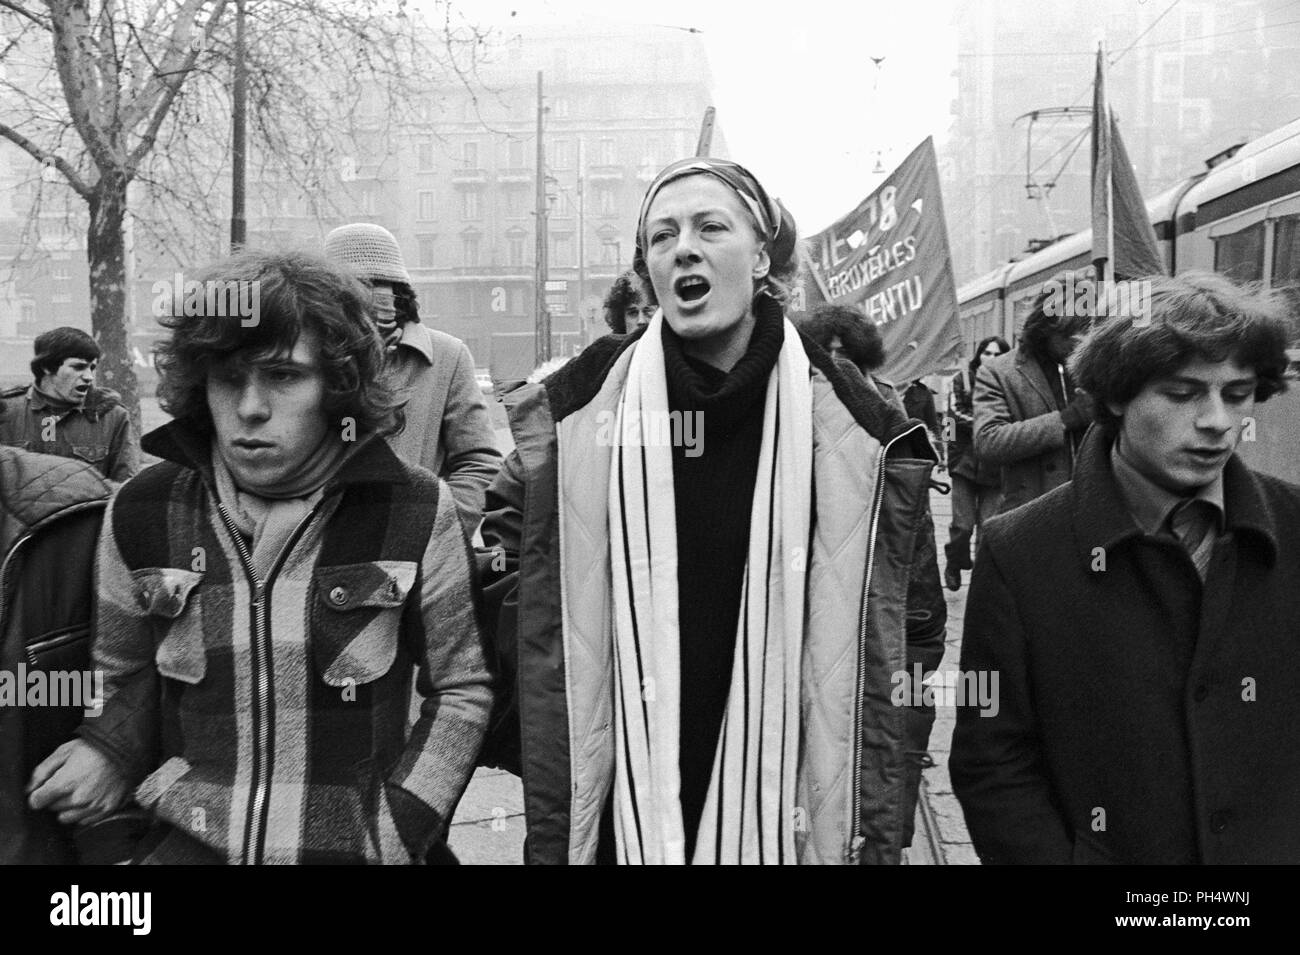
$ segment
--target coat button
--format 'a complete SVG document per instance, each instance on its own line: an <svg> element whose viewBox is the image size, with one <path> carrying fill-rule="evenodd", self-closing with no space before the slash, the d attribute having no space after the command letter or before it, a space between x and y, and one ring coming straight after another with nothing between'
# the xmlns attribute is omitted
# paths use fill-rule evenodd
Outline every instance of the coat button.
<svg viewBox="0 0 1300 955"><path fill-rule="evenodd" d="M1200 684L1195 687L1193 695L1196 702L1203 702L1208 697L1209 693L1208 687L1204 684Z"/></svg>
<svg viewBox="0 0 1300 955"><path fill-rule="evenodd" d="M1212 832L1218 834L1224 832L1228 825L1230 814L1227 810L1216 810L1211 813L1209 819L1210 828Z"/></svg>
<svg viewBox="0 0 1300 955"><path fill-rule="evenodd" d="M346 589L340 586L336 586L329 592L328 597L329 601L336 606L340 606L346 603L348 599L348 593Z"/></svg>

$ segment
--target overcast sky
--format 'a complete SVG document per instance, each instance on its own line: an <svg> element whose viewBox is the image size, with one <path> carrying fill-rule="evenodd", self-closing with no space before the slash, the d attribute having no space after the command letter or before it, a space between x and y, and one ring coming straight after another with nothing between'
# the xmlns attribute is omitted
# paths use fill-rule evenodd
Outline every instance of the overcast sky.
<svg viewBox="0 0 1300 955"><path fill-rule="evenodd" d="M793 212L803 235L812 234L851 210L883 178L872 173L880 149L886 169L892 167L928 134L942 138L949 122L948 109L955 92L955 37L950 25L951 0L789 0L783 3L745 3L738 0L657 0L651 3L622 3L610 0L457 0L457 6L470 20L497 25L544 23L609 22L693 27L700 29L714 77L716 115L733 159L749 167ZM885 58L878 68L871 57Z"/></svg>

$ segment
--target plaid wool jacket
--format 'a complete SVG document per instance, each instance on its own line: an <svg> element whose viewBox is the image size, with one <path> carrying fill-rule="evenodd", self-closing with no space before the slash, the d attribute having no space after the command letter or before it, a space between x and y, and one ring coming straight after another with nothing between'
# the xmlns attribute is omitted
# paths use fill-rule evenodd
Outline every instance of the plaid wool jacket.
<svg viewBox="0 0 1300 955"><path fill-rule="evenodd" d="M107 512L98 555L95 666L106 674L103 712L83 722L80 736L109 756L134 785L137 802L171 827L151 861L193 857L195 839L213 856L231 863L403 862L419 859L441 839L472 771L492 705L492 690L475 605L469 552L449 489L426 470L402 463L382 440L371 441L343 465L310 515L298 527L264 580L256 577L244 541L215 495L206 436L174 422L145 437L144 448L165 460L125 484ZM415 726L407 732L413 670L422 703Z"/></svg>

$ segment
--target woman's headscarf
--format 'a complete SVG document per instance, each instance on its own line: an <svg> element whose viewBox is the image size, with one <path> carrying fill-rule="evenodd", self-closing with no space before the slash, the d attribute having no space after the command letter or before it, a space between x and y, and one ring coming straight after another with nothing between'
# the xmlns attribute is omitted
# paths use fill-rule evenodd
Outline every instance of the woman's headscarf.
<svg viewBox="0 0 1300 955"><path fill-rule="evenodd" d="M674 162L661 171L648 187L639 212L636 237L636 256L643 261L645 244L644 233L648 212L657 193L668 183L687 176L700 174L709 175L722 182L736 193L758 226L774 268L784 265L794 253L796 231L792 217L779 201L769 197L765 189L747 169L732 161L706 157L691 157Z"/></svg>

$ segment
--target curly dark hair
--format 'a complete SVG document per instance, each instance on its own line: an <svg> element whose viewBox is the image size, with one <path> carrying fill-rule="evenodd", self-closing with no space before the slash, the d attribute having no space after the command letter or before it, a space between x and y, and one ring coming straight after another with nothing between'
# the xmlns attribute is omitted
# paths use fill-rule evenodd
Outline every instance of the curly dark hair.
<svg viewBox="0 0 1300 955"><path fill-rule="evenodd" d="M1253 371L1257 378L1255 400L1261 402L1286 389L1287 347L1297 331L1280 294L1258 286L1242 286L1223 276L1206 272L1186 272L1174 277L1151 277L1149 314L1139 317L1113 317L1100 322L1071 356L1068 367L1076 383L1096 398L1098 422L1113 426L1120 419L1108 408L1108 403L1124 405L1133 400L1149 382L1172 375L1188 363L1198 359L1210 362L1232 361Z"/></svg>
<svg viewBox="0 0 1300 955"><path fill-rule="evenodd" d="M194 303L197 314L172 314L160 320L173 334L155 349L160 404L165 411L201 430L211 432L213 425L207 398L207 377L212 366L237 354L247 361L289 353L305 330L314 332L319 338L326 393L324 412L331 418L353 417L360 431L394 432L403 425L399 404L382 375L384 356L381 342L368 317L370 292L346 270L320 256L302 252L267 252L245 251L208 267L195 277L205 290L219 283L251 283L257 295L253 322L249 324L222 305L220 294Z"/></svg>
<svg viewBox="0 0 1300 955"><path fill-rule="evenodd" d="M798 327L824 350L829 352L832 338L839 337L844 354L865 373L880 368L884 363L885 357L882 339L878 329L861 312L847 306L827 304L815 308Z"/></svg>
<svg viewBox="0 0 1300 955"><path fill-rule="evenodd" d="M626 310L636 301L643 300L649 305L658 306L652 286L633 270L627 270L616 278L603 300L604 320L614 333L622 335L629 333L626 324Z"/></svg>
<svg viewBox="0 0 1300 955"><path fill-rule="evenodd" d="M395 315L398 325L420 322L418 306L418 299L414 290L409 284L402 282L390 282L393 291Z"/></svg>
<svg viewBox="0 0 1300 955"><path fill-rule="evenodd" d="M1070 278L1069 273L1061 272L1045 283L1023 325L1020 335L1020 349L1038 361L1048 357L1048 342L1052 335L1058 332L1070 336L1085 332L1090 328L1091 321L1088 315L1050 306L1058 302L1062 290ZM1075 288L1096 284L1091 275L1082 270L1073 274Z"/></svg>

